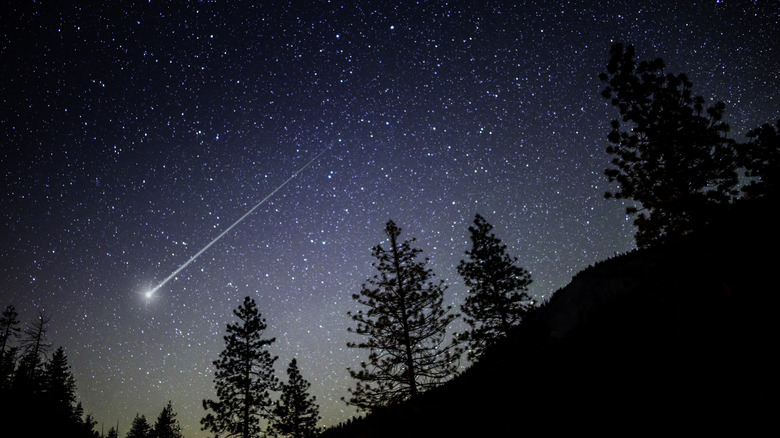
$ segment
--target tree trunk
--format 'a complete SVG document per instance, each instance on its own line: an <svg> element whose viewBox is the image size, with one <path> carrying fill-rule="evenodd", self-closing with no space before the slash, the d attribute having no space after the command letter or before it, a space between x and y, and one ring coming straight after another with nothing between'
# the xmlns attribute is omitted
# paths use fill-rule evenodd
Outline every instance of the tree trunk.
<svg viewBox="0 0 780 438"><path fill-rule="evenodd" d="M402 321L404 342L406 357L406 362L408 377L408 382L410 389L410 396L414 397L418 395L416 380L414 363L409 332L408 319L405 298L405 292L403 287L402 276L400 275L402 271L400 266L396 235L391 235L391 244L393 251L393 259L398 285L398 294L401 300Z"/></svg>

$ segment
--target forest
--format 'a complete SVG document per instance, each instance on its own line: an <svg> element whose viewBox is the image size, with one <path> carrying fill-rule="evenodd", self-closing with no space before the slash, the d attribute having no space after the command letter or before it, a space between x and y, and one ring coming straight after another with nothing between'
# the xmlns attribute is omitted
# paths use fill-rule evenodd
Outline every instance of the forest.
<svg viewBox="0 0 780 438"><path fill-rule="evenodd" d="M538 303L527 293L533 277L506 248L485 218L477 213L468 229L472 245L456 268L469 292L458 310L444 304L445 285L426 264L413 238L406 238L394 220L385 222L385 243L372 247L375 273L353 296L356 306L348 315L351 333L361 340L347 345L365 355L359 368L346 370L354 382L344 403L356 407L362 416L324 431L318 424L321 415L304 370L293 357L282 380L274 374L273 338L264 336L267 325L255 301L247 295L226 329L225 348L214 362L216 398L203 400L202 429L215 437L238 436L340 437L345 436L467 436L521 429L521 418L550 424L550 429L594 428L590 419L608 415L616 428L644 424L661 429L677 422L693 429L713 427L714 412L736 416L722 425L735 426L744 415L757 416L767 408L749 397L746 387L768 383L767 354L776 330L769 312L776 298L771 297L773 258L760 255L780 244L770 211L780 198L780 122L755 127L743 143L731 138L722 101L708 106L685 74L667 73L662 59L639 61L632 46L613 45L601 79L603 97L618 113L607 136L606 180L613 184L604 197L628 201L626 214L633 218L637 250L586 269L544 303ZM13 304L6 307L0 320L0 419L9 436L43 436L155 438L181 438L181 429L170 401L152 421L139 412L125 435L112 425L106 432L78 401L76 384L63 346L52 350L45 337L49 317L43 312L23 329ZM465 331L452 334L448 329L458 317L465 323ZM460 359L472 364L464 373L457 370ZM560 416L570 419L566 424L554 424Z"/></svg>

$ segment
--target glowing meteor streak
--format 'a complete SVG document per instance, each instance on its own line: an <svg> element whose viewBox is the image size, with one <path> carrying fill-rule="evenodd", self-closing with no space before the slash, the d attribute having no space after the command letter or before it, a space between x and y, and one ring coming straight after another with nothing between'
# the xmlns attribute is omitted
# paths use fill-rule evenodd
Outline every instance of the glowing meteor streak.
<svg viewBox="0 0 780 438"><path fill-rule="evenodd" d="M330 148L327 148L305 164L295 172L291 176L237 220L231 225L223 231L215 238L166 278L158 285L145 293L146 298L150 299L154 294L158 290L185 268L226 234L270 198L290 181L327 151Z"/></svg>

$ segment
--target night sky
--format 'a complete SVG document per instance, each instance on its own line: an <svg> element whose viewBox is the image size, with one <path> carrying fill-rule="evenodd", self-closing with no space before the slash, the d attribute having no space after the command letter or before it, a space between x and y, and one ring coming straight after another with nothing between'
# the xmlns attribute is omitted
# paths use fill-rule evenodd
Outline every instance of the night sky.
<svg viewBox="0 0 780 438"><path fill-rule="evenodd" d="M0 306L15 305L26 324L42 309L51 316L48 341L66 349L84 408L108 428L118 422L123 437L137 412L154 419L170 399L187 437L200 437L201 400L214 397L212 362L224 348L225 327L245 295L255 299L268 324L280 379L294 356L320 405L323 427L351 418L355 411L340 400L353 384L345 367L356 367L366 352L347 349L349 312L359 306L351 297L373 272L370 248L384 240L383 225L391 218L402 228L402 238L416 237L435 274L449 285L444 301L458 307L466 293L455 267L470 245L467 228L479 212L534 278L529 292L543 301L590 263L633 249L633 226L622 202L605 200L608 122L618 114L601 96L597 74L604 70L612 42L635 44L640 59L663 57L670 73L686 72L694 82L694 93L727 103L726 117L735 138L743 140L746 130L780 118L780 9L775 1L570 1L516 2L377 2L314 2L272 7L255 2L98 2L76 6L60 2L17 1L0 16L0 176ZM149 299L144 295L324 149L328 151Z"/></svg>

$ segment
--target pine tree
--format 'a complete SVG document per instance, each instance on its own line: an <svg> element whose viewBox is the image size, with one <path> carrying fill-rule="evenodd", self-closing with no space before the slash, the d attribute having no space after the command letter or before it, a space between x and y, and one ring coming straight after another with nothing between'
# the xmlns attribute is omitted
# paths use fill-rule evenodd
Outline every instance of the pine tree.
<svg viewBox="0 0 780 438"><path fill-rule="evenodd" d="M477 213L473 225L468 228L471 236L472 248L466 252L469 260L461 260L457 268L470 292L461 306L465 321L471 328L460 335L459 339L467 344L469 360L473 360L480 356L488 346L507 336L511 328L519 324L530 308L534 306L534 301L527 292L532 277L524 268L517 266L517 258L509 256L506 251L506 246L490 231L494 228L481 216Z"/></svg>
<svg viewBox="0 0 780 438"><path fill-rule="evenodd" d="M319 431L317 424L319 418L319 408L316 403L316 398L308 394L310 383L304 380L298 368L296 359L294 357L287 368L288 382L282 385L282 390L280 398L275 405L273 426L274 430L293 438L309 438L317 436Z"/></svg>
<svg viewBox="0 0 780 438"><path fill-rule="evenodd" d="M43 364L42 357L50 346L45 338L50 318L41 310L36 321L25 329L21 337L20 347L21 353L21 359L14 375L13 390L20 405L31 403L40 396L43 383L42 375L43 371Z"/></svg>
<svg viewBox="0 0 780 438"><path fill-rule="evenodd" d="M216 367L215 384L218 401L204 400L203 405L207 411L212 410L201 421L202 429L212 431L217 437L222 434L237 435L247 438L261 433L260 418L269 418L272 404L269 392L279 390L279 381L274 375L273 365L277 357L272 357L266 348L275 341L275 338L265 339L261 337L266 327L265 321L261 316L253 299L246 297L242 305L232 313L240 320L235 324L228 324L225 338L226 348L214 363Z"/></svg>
<svg viewBox="0 0 780 438"><path fill-rule="evenodd" d="M151 438L152 434L152 429L147 420L145 416L137 413L131 424L130 430L129 431L125 438Z"/></svg>
<svg viewBox="0 0 780 438"><path fill-rule="evenodd" d="M353 298L369 309L347 314L357 323L349 331L365 337L365 341L357 343L348 342L347 347L369 350L368 363L362 362L358 371L348 368L350 375L357 380L355 388L350 390L351 396L347 402L363 410L369 410L411 398L453 376L457 369L458 353L453 344L445 345L445 330L457 315L450 313L451 306L443 307L443 295L446 288L442 282L433 282L434 273L424 265L428 262L415 260L422 250L410 247L415 240L399 242L400 229L390 220L386 225L385 233L389 239L389 248L378 245L373 248L373 256L378 260L372 264L380 272L368 280L369 285L364 284L359 294L353 294Z"/></svg>
<svg viewBox="0 0 780 438"><path fill-rule="evenodd" d="M171 401L169 401L167 405L163 409L158 416L157 420L153 428L153 438L182 438L181 430L181 426L176 418L176 414L173 410Z"/></svg>
<svg viewBox="0 0 780 438"><path fill-rule="evenodd" d="M100 434L95 430L95 426L97 425L97 421L93 418L91 414L88 414L82 418L81 415L77 415L78 421L77 430L74 434L70 435L74 437L85 438L100 438Z"/></svg>
<svg viewBox="0 0 780 438"><path fill-rule="evenodd" d="M117 429L113 426L108 430L106 437L107 438L119 438Z"/></svg>
<svg viewBox="0 0 780 438"><path fill-rule="evenodd" d="M4 358L8 349L11 348L11 343L18 337L20 330L18 317L18 313L15 309L13 305L8 305L0 318L0 359Z"/></svg>
<svg viewBox="0 0 780 438"><path fill-rule="evenodd" d="M64 351L60 346L54 353L49 361L45 364L43 390L43 405L48 417L48 425L51 430L67 430L76 431L80 426L82 419L76 416L76 386L75 379L72 374Z"/></svg>
<svg viewBox="0 0 780 438"><path fill-rule="evenodd" d="M18 351L18 347L8 347L0 362L0 400L0 410L3 406L3 403L8 399L2 395L10 391L14 377L14 373L16 366L16 362Z"/></svg>
<svg viewBox="0 0 780 438"><path fill-rule="evenodd" d="M780 190L780 120L777 120L776 127L769 124L765 124L758 128L752 130L747 133L749 141L740 147L740 162L745 169L745 176L749 178L749 182L743 189L748 196L755 197L771 194L776 196Z"/></svg>
<svg viewBox="0 0 780 438"><path fill-rule="evenodd" d="M49 345L45 338L50 319L44 312L40 312L36 321L25 329L20 342L20 360L14 374L12 384L0 405L0 423L8 436L53 436L58 435L79 438L97 438L98 434L94 429L96 423L90 415L83 416L84 412L80 403L76 403L76 384L63 349L58 347L47 362L43 360ZM6 360L15 356L15 347L6 351ZM46 421L40 422L41 417Z"/></svg>
<svg viewBox="0 0 780 438"><path fill-rule="evenodd" d="M607 152L613 155L612 166L605 171L609 181L619 183L618 191L605 193L606 198L631 199L639 205L626 208L627 214L636 215L635 224L637 228L636 239L638 246L644 247L678 238L708 223L714 212L733 200L736 190L737 178L734 142L725 136L730 127L721 120L726 106L720 101L705 110L703 97L692 95L692 84L685 74L664 74L664 62L660 59L636 64L634 47L617 44L612 47L606 73L600 73L599 78L608 84L601 94L620 111L621 120L613 120Z"/></svg>
<svg viewBox="0 0 780 438"><path fill-rule="evenodd" d="M11 377L14 372L17 348L11 344L18 338L20 330L18 317L18 313L12 305L8 305L0 318L0 394L2 394L10 389Z"/></svg>

